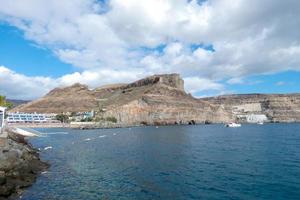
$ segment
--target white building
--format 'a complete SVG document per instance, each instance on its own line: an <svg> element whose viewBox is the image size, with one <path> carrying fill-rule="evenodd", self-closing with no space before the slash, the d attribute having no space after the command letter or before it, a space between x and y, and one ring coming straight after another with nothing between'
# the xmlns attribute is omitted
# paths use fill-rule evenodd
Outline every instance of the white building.
<svg viewBox="0 0 300 200"><path fill-rule="evenodd" d="M247 115L246 120L247 118L247 122L252 123L264 122L268 121L268 119L266 115L262 114L249 114L251 115Z"/></svg>
<svg viewBox="0 0 300 200"><path fill-rule="evenodd" d="M28 113L8 113L7 119L7 123L43 123L56 122L58 121L53 118L56 117L52 114L46 114Z"/></svg>
<svg viewBox="0 0 300 200"><path fill-rule="evenodd" d="M238 119L248 123L252 123L267 122L268 120L267 116L264 114L244 114L242 115L237 115Z"/></svg>
<svg viewBox="0 0 300 200"><path fill-rule="evenodd" d="M1 129L2 129L4 125L5 113L6 108L4 107L0 107L0 132L1 134Z"/></svg>

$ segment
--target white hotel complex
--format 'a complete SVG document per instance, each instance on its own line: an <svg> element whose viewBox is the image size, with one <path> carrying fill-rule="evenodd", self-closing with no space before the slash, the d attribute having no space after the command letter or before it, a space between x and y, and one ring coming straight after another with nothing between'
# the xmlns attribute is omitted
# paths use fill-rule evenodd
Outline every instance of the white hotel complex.
<svg viewBox="0 0 300 200"><path fill-rule="evenodd" d="M28 113L8 113L7 119L7 123L45 123L57 121L56 119L55 121L55 114L46 114Z"/></svg>

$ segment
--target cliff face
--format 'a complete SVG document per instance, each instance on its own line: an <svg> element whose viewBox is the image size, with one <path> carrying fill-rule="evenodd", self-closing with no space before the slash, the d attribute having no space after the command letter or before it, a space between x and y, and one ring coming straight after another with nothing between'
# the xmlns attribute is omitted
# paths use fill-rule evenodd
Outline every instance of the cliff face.
<svg viewBox="0 0 300 200"><path fill-rule="evenodd" d="M146 78L116 89L96 92L97 99L100 101L100 111L97 113L99 118L115 117L119 123L128 124L180 124L212 122L222 122L231 120L231 115L218 106L211 105L211 104L204 101L200 101L185 93L184 89L184 83L178 74L171 74L169 75L157 75Z"/></svg>
<svg viewBox="0 0 300 200"><path fill-rule="evenodd" d="M249 94L245 95L229 95L202 99L214 105L224 107L225 110L232 113L237 119L241 121L252 122L256 122L261 120L265 121L276 122L300 122L300 94L272 94L268 95L260 94Z"/></svg>
<svg viewBox="0 0 300 200"><path fill-rule="evenodd" d="M129 89L118 91L104 101L102 105L105 112L99 112L99 115L104 118L106 117L113 116L117 118L118 122L124 123L135 124L180 124L212 122L223 122L230 121L231 115L219 106L212 105L204 101L200 101L188 95L183 90L165 85L152 85L145 87L141 87L138 92L129 88ZM122 99L123 103L119 103L119 99Z"/></svg>
<svg viewBox="0 0 300 200"><path fill-rule="evenodd" d="M146 86L150 86L155 84L159 84L167 86L178 89L179 90L184 91L184 81L180 78L179 74L166 74L162 75L156 75L152 76L139 80L124 87L124 89L136 87Z"/></svg>

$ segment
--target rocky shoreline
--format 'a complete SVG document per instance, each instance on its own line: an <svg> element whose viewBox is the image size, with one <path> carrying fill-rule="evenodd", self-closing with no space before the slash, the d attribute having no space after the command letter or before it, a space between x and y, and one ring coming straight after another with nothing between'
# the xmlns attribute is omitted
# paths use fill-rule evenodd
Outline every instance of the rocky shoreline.
<svg viewBox="0 0 300 200"><path fill-rule="evenodd" d="M40 160L39 156L38 151L31 146L26 140L23 136L17 135L6 128L0 138L0 200L9 199L17 199L20 195L24 189L32 185L35 181L37 177L42 171L46 170L49 166L48 164Z"/></svg>

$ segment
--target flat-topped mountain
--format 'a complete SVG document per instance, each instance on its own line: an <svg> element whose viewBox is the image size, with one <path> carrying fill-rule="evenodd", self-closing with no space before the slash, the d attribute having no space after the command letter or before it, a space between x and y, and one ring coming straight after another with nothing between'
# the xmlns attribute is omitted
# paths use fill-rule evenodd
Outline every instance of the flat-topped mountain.
<svg viewBox="0 0 300 200"><path fill-rule="evenodd" d="M230 121L232 118L231 114L227 112L222 108L211 104L205 101L199 100L186 93L183 88L184 83L178 74L174 74L170 75L161 75L153 76L137 81L119 89L112 91L101 92L96 94L97 97L100 102L100 107L104 112L100 112L99 115L104 118L110 116L114 116L119 122L133 124L137 123L154 124L196 123L213 122L223 122Z"/></svg>
<svg viewBox="0 0 300 200"><path fill-rule="evenodd" d="M274 95L258 94L230 95L197 99L188 94L184 90L184 82L178 74L164 74L162 75L155 75L127 84L118 84L108 85L93 89L89 89L87 85L77 84L63 88L57 88L51 91L45 96L39 99L16 107L13 111L25 112L52 113L81 112L94 110L97 118L104 119L104 118L113 117L120 123L131 125L136 124L154 124L197 123L212 122L216 123L233 121L250 122L270 121L271 122L300 122L300 94L272 94Z"/></svg>
<svg viewBox="0 0 300 200"><path fill-rule="evenodd" d="M39 99L15 108L13 111L26 112L51 113L73 112L88 111L94 110L98 118L115 117L119 123L130 124L164 124L187 123L202 123L206 121L217 122L224 122L232 120L232 115L226 111L221 107L217 105L213 105L205 101L196 99L184 91L184 82L178 74L167 74L163 75L156 75L145 78L129 84L121 84L101 87L91 90L86 85L77 84L63 88L57 88L51 91L45 96Z"/></svg>

